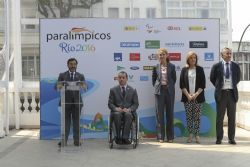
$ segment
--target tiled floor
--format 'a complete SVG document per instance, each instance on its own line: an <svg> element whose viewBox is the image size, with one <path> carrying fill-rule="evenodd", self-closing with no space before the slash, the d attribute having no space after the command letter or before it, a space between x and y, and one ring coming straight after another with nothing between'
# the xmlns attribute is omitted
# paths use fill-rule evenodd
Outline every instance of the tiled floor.
<svg viewBox="0 0 250 167"><path fill-rule="evenodd" d="M39 130L21 130L19 131L13 130L10 135L4 138L0 139L0 167L79 167L150 167L231 167L248 167L250 164L250 131L246 131L238 128L236 132L236 137L237 145L229 145L227 142L227 137L224 136L223 145L214 145L215 139L213 138L201 138L201 144L187 144L185 138L176 138L173 143L159 143L154 140L141 140L139 145L136 149L132 149L132 147L115 147L110 150L106 139L91 139L85 140L82 149L75 151L59 152L57 145L57 141L45 140L39 140Z"/></svg>

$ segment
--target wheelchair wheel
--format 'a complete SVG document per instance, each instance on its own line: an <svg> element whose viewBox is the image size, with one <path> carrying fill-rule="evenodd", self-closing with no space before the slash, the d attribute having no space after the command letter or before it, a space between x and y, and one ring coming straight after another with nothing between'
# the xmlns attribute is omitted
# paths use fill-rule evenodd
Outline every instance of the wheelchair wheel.
<svg viewBox="0 0 250 167"><path fill-rule="evenodd" d="M110 142L109 144L109 148L112 149L113 147L113 142Z"/></svg>
<svg viewBox="0 0 250 167"><path fill-rule="evenodd" d="M137 145L137 142L134 142L133 145L133 149L136 149Z"/></svg>

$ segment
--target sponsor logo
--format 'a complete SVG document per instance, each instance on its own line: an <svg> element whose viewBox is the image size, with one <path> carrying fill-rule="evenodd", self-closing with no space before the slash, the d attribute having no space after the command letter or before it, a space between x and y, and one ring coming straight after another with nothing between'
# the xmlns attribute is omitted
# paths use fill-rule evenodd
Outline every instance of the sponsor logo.
<svg viewBox="0 0 250 167"><path fill-rule="evenodd" d="M167 26L167 30L171 30L180 31L182 29L178 26Z"/></svg>
<svg viewBox="0 0 250 167"><path fill-rule="evenodd" d="M161 32L161 31L154 28L153 25L147 24L146 23L146 28L148 33L157 33Z"/></svg>
<svg viewBox="0 0 250 167"><path fill-rule="evenodd" d="M139 29L135 26L125 26L124 29L124 31L137 31Z"/></svg>
<svg viewBox="0 0 250 167"><path fill-rule="evenodd" d="M126 69L124 68L126 67L118 66L117 67L117 71L122 70Z"/></svg>
<svg viewBox="0 0 250 167"><path fill-rule="evenodd" d="M208 46L208 42L206 41L190 41L189 44L189 48L207 48Z"/></svg>
<svg viewBox="0 0 250 167"><path fill-rule="evenodd" d="M148 56L148 59L151 60L157 60L157 54L152 54Z"/></svg>
<svg viewBox="0 0 250 167"><path fill-rule="evenodd" d="M134 82L134 78L133 80L134 76L135 75L128 75L128 82Z"/></svg>
<svg viewBox="0 0 250 167"><path fill-rule="evenodd" d="M114 53L114 61L122 61L122 53Z"/></svg>
<svg viewBox="0 0 250 167"><path fill-rule="evenodd" d="M120 47L140 47L140 42L120 42Z"/></svg>
<svg viewBox="0 0 250 167"><path fill-rule="evenodd" d="M203 31L208 29L204 26L190 26L189 29L189 31Z"/></svg>
<svg viewBox="0 0 250 167"><path fill-rule="evenodd" d="M140 61L140 53L130 53L130 61Z"/></svg>
<svg viewBox="0 0 250 167"><path fill-rule="evenodd" d="M158 40L146 40L145 43L145 48L148 49L156 49L160 48L160 41Z"/></svg>
<svg viewBox="0 0 250 167"><path fill-rule="evenodd" d="M143 70L153 70L154 66L143 66Z"/></svg>
<svg viewBox="0 0 250 167"><path fill-rule="evenodd" d="M140 76L140 81L148 81L149 79L149 77L147 76Z"/></svg>
<svg viewBox="0 0 250 167"><path fill-rule="evenodd" d="M130 69L133 70L139 70L139 67L137 66L131 66Z"/></svg>
<svg viewBox="0 0 250 167"><path fill-rule="evenodd" d="M204 57L205 61L214 61L214 53L210 52L206 53L205 52Z"/></svg>
<svg viewBox="0 0 250 167"><path fill-rule="evenodd" d="M91 53L95 52L96 48L95 45L91 44L74 44L66 42L60 42L62 43L58 43L60 44L58 45L62 53L66 53L79 52Z"/></svg>
<svg viewBox="0 0 250 167"><path fill-rule="evenodd" d="M90 40L109 40L111 39L111 35L110 33L96 32L93 29L92 31L85 27L74 27L64 33L50 33L46 34L46 42L52 41L65 40L70 41L77 40L81 40L86 42Z"/></svg>
<svg viewBox="0 0 250 167"><path fill-rule="evenodd" d="M172 61L181 61L181 53L169 53L169 59Z"/></svg>
<svg viewBox="0 0 250 167"><path fill-rule="evenodd" d="M168 42L164 44L166 45L164 46L169 47L176 47L177 48L184 47L184 43L182 42Z"/></svg>

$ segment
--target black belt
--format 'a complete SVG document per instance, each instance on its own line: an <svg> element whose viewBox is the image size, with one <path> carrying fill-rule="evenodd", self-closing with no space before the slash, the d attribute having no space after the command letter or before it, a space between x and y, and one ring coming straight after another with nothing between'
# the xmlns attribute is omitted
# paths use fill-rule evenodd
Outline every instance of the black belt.
<svg viewBox="0 0 250 167"><path fill-rule="evenodd" d="M160 86L164 89L167 89L168 86L166 85L162 85Z"/></svg>

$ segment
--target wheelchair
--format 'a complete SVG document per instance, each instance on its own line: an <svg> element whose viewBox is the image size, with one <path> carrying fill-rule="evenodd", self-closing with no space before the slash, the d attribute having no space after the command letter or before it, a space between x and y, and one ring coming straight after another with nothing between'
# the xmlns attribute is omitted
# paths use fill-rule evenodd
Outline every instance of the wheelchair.
<svg viewBox="0 0 250 167"><path fill-rule="evenodd" d="M139 142L138 140L139 124L139 120L138 116L136 112L133 112L132 117L133 115L132 123L130 129L130 135L129 140L131 144L129 145L132 145L134 150L136 148ZM111 114L110 113L109 122L108 120L109 126L108 124L109 130L108 136L109 148L112 149L113 147L116 135L115 129L115 125ZM124 120L122 120L121 128L121 132L120 133L122 134L124 124ZM121 144L116 144L119 145L126 145L128 144L119 143Z"/></svg>

